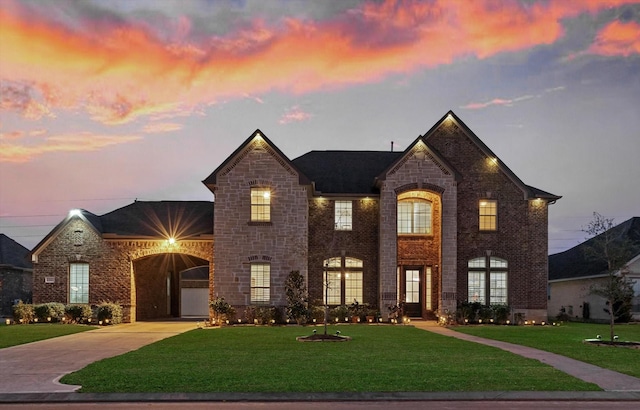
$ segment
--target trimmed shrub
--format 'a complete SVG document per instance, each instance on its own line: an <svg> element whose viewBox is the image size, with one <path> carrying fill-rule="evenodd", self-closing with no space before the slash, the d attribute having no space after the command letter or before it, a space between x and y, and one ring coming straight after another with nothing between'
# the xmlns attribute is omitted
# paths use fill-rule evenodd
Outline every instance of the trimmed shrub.
<svg viewBox="0 0 640 410"><path fill-rule="evenodd" d="M105 325L112 324L118 324L122 323L123 316L121 304L110 302L102 302L97 306L96 311L97 319Z"/></svg>
<svg viewBox="0 0 640 410"><path fill-rule="evenodd" d="M16 323L22 323L27 324L31 322L34 318L34 308L32 304L25 304L21 301L19 301L18 304L14 305L12 311L13 309L13 318Z"/></svg>
<svg viewBox="0 0 640 410"><path fill-rule="evenodd" d="M65 306L65 316L68 321L78 323L84 323L89 322L92 317L93 313L90 305L86 304L70 304Z"/></svg>
<svg viewBox="0 0 640 410"><path fill-rule="evenodd" d="M348 307L344 305L340 305L340 306L335 307L329 311L329 315L331 323L332 322L344 322L346 318L347 321L351 320L349 319L350 315Z"/></svg>
<svg viewBox="0 0 640 410"><path fill-rule="evenodd" d="M60 322L64 318L65 314L65 308L64 304L55 302L48 303L40 304L34 306L34 313L38 320L42 322Z"/></svg>
<svg viewBox="0 0 640 410"><path fill-rule="evenodd" d="M210 308L214 311L217 324L223 324L226 320L233 321L236 312L235 308L225 301L224 297L219 297L210 302Z"/></svg>

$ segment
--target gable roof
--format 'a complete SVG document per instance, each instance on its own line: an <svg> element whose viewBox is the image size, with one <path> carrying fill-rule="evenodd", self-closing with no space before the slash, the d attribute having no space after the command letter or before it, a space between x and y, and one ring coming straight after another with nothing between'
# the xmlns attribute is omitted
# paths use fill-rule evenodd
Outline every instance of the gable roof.
<svg viewBox="0 0 640 410"><path fill-rule="evenodd" d="M15 268L30 269L32 268L32 264L29 259L29 250L6 235L0 233L0 266L7 266Z"/></svg>
<svg viewBox="0 0 640 410"><path fill-rule="evenodd" d="M598 235L566 251L549 256L549 280L573 279L601 275L606 271L607 267L606 261L600 260L593 260L586 255L585 250L593 245L600 235ZM627 239L633 242L631 259L636 256L640 255L640 217L634 217L610 229L614 238Z"/></svg>
<svg viewBox="0 0 640 410"><path fill-rule="evenodd" d="M266 136L260 129L256 129L251 136L244 141L235 151L206 178L202 181L212 192L217 180L218 173L228 167L233 166L233 162L237 161L236 157L244 151L246 147L252 143L256 137L260 138L285 162L286 166L290 166L298 175L300 184L305 185L311 184L311 183L305 174L298 169L286 155L270 140Z"/></svg>
<svg viewBox="0 0 640 410"><path fill-rule="evenodd" d="M433 137L440 126L449 119L453 120L464 132L472 143L473 143L489 158L494 158L497 162L499 168L512 182L522 190L526 199L534 199L538 198L547 200L553 203L561 197L533 187L525 184L518 178L516 174L512 172L508 166L502 162L499 158L451 109L446 114L427 131L422 138L427 142Z"/></svg>
<svg viewBox="0 0 640 410"><path fill-rule="evenodd" d="M71 213L62 221L41 241L37 244L32 253L36 259L40 251L46 247L73 218L80 218L99 234L106 238L124 237L135 238L166 238L170 237L185 238L213 235L213 202L205 201L136 201L133 203L100 216L85 210Z"/></svg>
<svg viewBox="0 0 640 410"><path fill-rule="evenodd" d="M311 151L291 161L315 183L316 193L333 194L377 194L378 190L374 185L374 180L380 173L401 156L403 152L379 151Z"/></svg>

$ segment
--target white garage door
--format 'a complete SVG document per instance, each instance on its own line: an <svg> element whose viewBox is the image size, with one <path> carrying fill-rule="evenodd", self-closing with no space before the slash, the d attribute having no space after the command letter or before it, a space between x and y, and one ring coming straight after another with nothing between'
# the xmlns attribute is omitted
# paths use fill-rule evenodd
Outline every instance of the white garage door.
<svg viewBox="0 0 640 410"><path fill-rule="evenodd" d="M189 317L208 318L209 314L208 303L208 298L209 288L181 288L181 317Z"/></svg>

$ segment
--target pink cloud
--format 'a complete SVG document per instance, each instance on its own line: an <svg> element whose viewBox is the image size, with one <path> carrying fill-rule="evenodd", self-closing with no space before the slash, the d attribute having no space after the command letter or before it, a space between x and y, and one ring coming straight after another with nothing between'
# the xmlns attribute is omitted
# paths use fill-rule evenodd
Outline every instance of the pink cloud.
<svg viewBox="0 0 640 410"><path fill-rule="evenodd" d="M98 150L109 146L137 141L143 137L132 135L102 135L85 132L78 134L68 134L53 136L45 139L44 142L36 145L16 144L5 141L4 138L0 141L0 162L27 162L37 157L46 153L57 152L81 152Z"/></svg>
<svg viewBox="0 0 640 410"><path fill-rule="evenodd" d="M304 111L299 108L299 106L294 106L287 110L279 120L279 124L288 124L294 122L301 122L309 120L312 116L311 114Z"/></svg>
<svg viewBox="0 0 640 410"><path fill-rule="evenodd" d="M607 56L622 56L627 57L633 54L640 54L640 24L633 22L624 23L619 21L614 21L605 26L597 35L595 40L587 52Z"/></svg>
<svg viewBox="0 0 640 410"><path fill-rule="evenodd" d="M545 1L537 3L483 0L470 1L436 0L427 2L410 0L367 1L343 14L324 20L283 19L275 24L258 18L223 35L200 32L188 17L182 16L164 26L138 20L86 14L71 26L47 16L46 6L5 0L0 7L1 48L0 78L12 91L3 98L0 109L14 112L31 119L53 118L58 110L84 111L96 122L117 126L143 118L199 113L200 107L234 98L259 95L272 90L290 93L303 93L378 81L392 74L413 72L470 57L483 59L501 53L518 51L557 41L563 34L562 21L586 12L594 13L632 0ZM601 33L594 52L605 53L614 44L632 44L616 48L616 53L637 52L637 25L623 30L617 26ZM483 104L506 105L497 99ZM632 42L633 29L636 34L636 43Z"/></svg>
<svg viewBox="0 0 640 410"><path fill-rule="evenodd" d="M164 133L176 131L183 129L183 125L178 123L169 123L165 122L163 123L152 123L148 124L143 128L143 132L148 134L159 133Z"/></svg>
<svg viewBox="0 0 640 410"><path fill-rule="evenodd" d="M485 102L473 102L460 107L460 108L473 110L486 108L490 106L511 106L516 103L534 98L536 97L532 95L525 95L515 98L511 99L507 99L495 98L489 101Z"/></svg>

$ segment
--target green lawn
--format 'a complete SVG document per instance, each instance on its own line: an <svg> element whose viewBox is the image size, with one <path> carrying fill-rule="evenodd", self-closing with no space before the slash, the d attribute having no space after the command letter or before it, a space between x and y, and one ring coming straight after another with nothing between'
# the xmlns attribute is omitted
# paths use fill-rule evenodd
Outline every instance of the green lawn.
<svg viewBox="0 0 640 410"><path fill-rule="evenodd" d="M8 326L4 324L0 325L0 348L8 347L56 337L85 331L95 329L95 327L83 325L61 324L55 324L48 323L44 324L14 325Z"/></svg>
<svg viewBox="0 0 640 410"><path fill-rule="evenodd" d="M584 339L596 338L598 334L604 339L609 339L609 325L568 322L558 326L459 326L452 329L463 333L512 343L536 348L555 353L640 378L640 350L620 347L597 346L583 343ZM640 341L640 324L617 324L614 329L620 341Z"/></svg>
<svg viewBox="0 0 640 410"><path fill-rule="evenodd" d="M599 390L598 386L580 381L537 361L523 358L495 348L442 336L408 326L330 325L330 332L338 330L354 339L348 342L298 342L294 337L312 334L312 327L227 327L219 329L194 330L153 344L123 355L94 363L79 371L63 377L62 382L82 385L82 392L342 392L425 391L516 391Z"/></svg>

